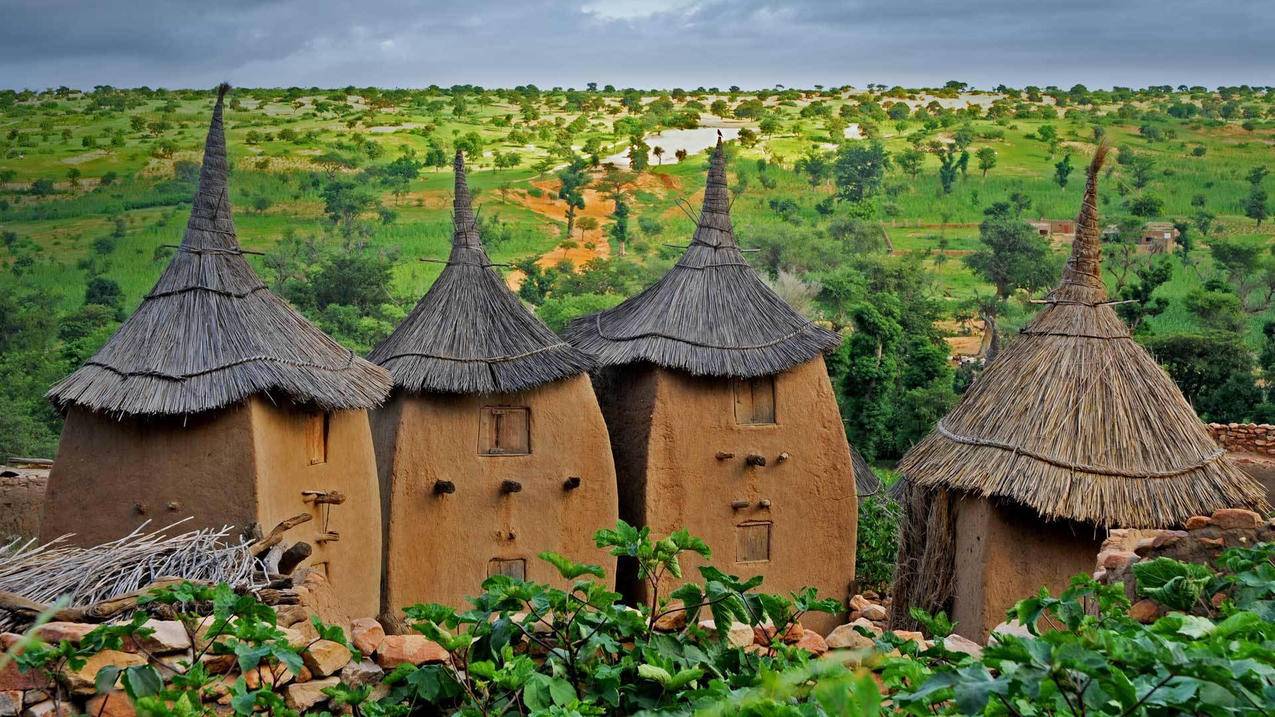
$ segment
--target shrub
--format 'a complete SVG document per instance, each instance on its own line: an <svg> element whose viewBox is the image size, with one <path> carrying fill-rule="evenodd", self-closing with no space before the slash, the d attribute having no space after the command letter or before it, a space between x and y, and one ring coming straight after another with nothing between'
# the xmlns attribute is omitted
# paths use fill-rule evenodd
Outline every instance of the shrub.
<svg viewBox="0 0 1275 717"><path fill-rule="evenodd" d="M856 565L856 580L860 590L874 590L881 592L887 589L893 578L898 549L899 524L901 513L900 506L886 494L864 496L859 502Z"/></svg>

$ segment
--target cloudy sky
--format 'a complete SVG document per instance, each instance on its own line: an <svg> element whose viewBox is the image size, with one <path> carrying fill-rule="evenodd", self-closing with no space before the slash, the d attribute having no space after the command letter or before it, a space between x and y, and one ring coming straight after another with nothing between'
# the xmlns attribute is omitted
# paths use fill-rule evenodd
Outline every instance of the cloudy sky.
<svg viewBox="0 0 1275 717"><path fill-rule="evenodd" d="M759 0L239 0L0 0L0 88L123 86L208 87L223 79L242 86L346 86L414 87L435 84L581 86L590 81L640 87L861 85L872 82L918 86L959 79L987 89L999 83L1104 87L1114 85L1275 83L1275 15L1270 0L860 0L845 2Z"/></svg>

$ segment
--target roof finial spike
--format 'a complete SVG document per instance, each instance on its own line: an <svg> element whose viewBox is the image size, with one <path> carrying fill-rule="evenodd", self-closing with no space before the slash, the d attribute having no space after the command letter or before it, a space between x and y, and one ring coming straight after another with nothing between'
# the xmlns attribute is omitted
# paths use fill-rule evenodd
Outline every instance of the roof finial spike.
<svg viewBox="0 0 1275 717"><path fill-rule="evenodd" d="M476 219L472 206L472 200L467 181L463 151L457 148L454 161L455 182L454 195L453 218L454 227L453 242L454 247L464 247L477 248L481 246Z"/></svg>
<svg viewBox="0 0 1275 717"><path fill-rule="evenodd" d="M223 115L224 98L230 87L226 82L217 86L217 99L214 105L209 128L206 138L198 186L182 245L188 248L239 249L235 235L228 191L229 164L227 154Z"/></svg>
<svg viewBox="0 0 1275 717"><path fill-rule="evenodd" d="M1081 295L1060 298L1071 298L1091 303L1104 301L1108 298L1101 274L1101 242L1097 192L1098 176L1109 150L1105 141L1099 144L1088 168L1086 182L1080 211L1077 218L1075 234L1071 254L1064 269L1058 291Z"/></svg>

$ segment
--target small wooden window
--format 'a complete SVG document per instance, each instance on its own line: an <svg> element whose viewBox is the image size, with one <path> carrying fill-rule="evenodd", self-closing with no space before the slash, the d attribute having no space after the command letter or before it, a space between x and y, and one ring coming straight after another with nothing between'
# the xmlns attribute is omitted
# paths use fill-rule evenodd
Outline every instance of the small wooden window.
<svg viewBox="0 0 1275 717"><path fill-rule="evenodd" d="M758 378L739 380L734 383L735 413L737 424L776 424L775 395L775 381L773 376L758 377Z"/></svg>
<svg viewBox="0 0 1275 717"><path fill-rule="evenodd" d="M530 424L529 407L489 407L482 408L480 420L479 453L483 455L525 455L530 453Z"/></svg>
<svg viewBox="0 0 1275 717"><path fill-rule="evenodd" d="M492 558L488 564L488 577L498 575L502 575L519 580L526 580L526 560L521 558L517 559L512 559Z"/></svg>
<svg viewBox="0 0 1275 717"><path fill-rule="evenodd" d="M330 415L326 413L315 413L306 417L305 432L306 447L309 465L327 463L328 438L330 425Z"/></svg>
<svg viewBox="0 0 1275 717"><path fill-rule="evenodd" d="M737 545L736 562L764 562L770 560L770 549L772 526L771 522L748 522L737 526Z"/></svg>

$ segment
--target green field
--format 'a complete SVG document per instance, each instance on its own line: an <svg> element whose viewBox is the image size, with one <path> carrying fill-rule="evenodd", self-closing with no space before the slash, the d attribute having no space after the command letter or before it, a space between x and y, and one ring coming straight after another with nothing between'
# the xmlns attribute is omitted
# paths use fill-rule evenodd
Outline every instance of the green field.
<svg viewBox="0 0 1275 717"><path fill-rule="evenodd" d="M286 239L308 238L324 251L376 251L392 261L383 323L403 314L437 276L450 236L451 151L467 147L471 182L483 218L506 224L488 248L502 265L537 257L556 248L602 243L613 205L602 196L608 171L598 161L657 131L706 124L748 128L748 141L733 143L734 220L740 240L767 274L782 268L816 287L830 269L859 266L860 259L827 242L834 223L852 213L849 203L832 200L840 185L834 168L813 179L802 167L811 151L833 166L841 148L873 140L839 140L846 124L858 124L894 158L871 202L869 221L883 230L896 257L919 256L914 268L942 308L936 318L957 317L970 298L990 296L993 287L962 261L981 246L978 227L988 206L1017 196L1030 202L1020 218L1066 219L1076 215L1096 128L1121 156L1103 171L1101 205L1105 220L1183 222L1192 250L1171 254L1172 278L1155 293L1168 304L1149 324L1157 335L1214 329L1188 306L1191 292L1236 281L1212 261L1211 243L1230 240L1266 248L1275 243L1273 224L1249 217L1250 171L1275 160L1275 94L1245 88L1091 92L1052 90L959 96L955 90L789 90L753 93L706 90L658 92L456 88L411 90L233 89L226 112L237 228L245 249L270 254ZM122 90L102 88L93 92L0 92L0 253L8 294L42 296L55 311L73 315L84 305L86 285L94 278L111 280L122 290L121 310L131 311L156 279L182 234L214 94L208 91ZM704 177L702 152L676 164L669 154L621 185L632 215L624 256L612 240L609 264L626 282L577 289L584 293L628 293L663 269L694 230L681 201L694 203ZM555 201L556 173L576 156L585 158L590 190L581 213L601 223L564 238L563 203ZM343 181L374 199L357 216L359 239L340 248L339 229L325 208L325 189ZM1260 287L1250 290L1242 338L1256 353L1263 343L1262 327L1275 316ZM971 156L946 193L940 181L940 149L959 139ZM420 169L404 182L387 182L386 167L404 156ZM1011 327L1029 315L1028 295L1012 297L1006 316ZM1055 179L1055 164L1070 153L1075 167L1064 188ZM910 174L898 161L912 146L921 150L919 168ZM994 150L996 163L983 175L974 156L982 149ZM1275 268L1257 268L1251 280L1275 284ZM264 276L274 281L269 256L252 256ZM907 120L885 115L894 103L909 104ZM383 326L358 339L337 336L363 348ZM1066 241L1054 242L1055 261L1067 251ZM828 307L821 294L811 310L821 313ZM1113 292L1120 283L1108 260ZM39 403L27 388L24 406ZM1146 165L1138 174L1128 156ZM1152 260L1138 256L1129 269Z"/></svg>

